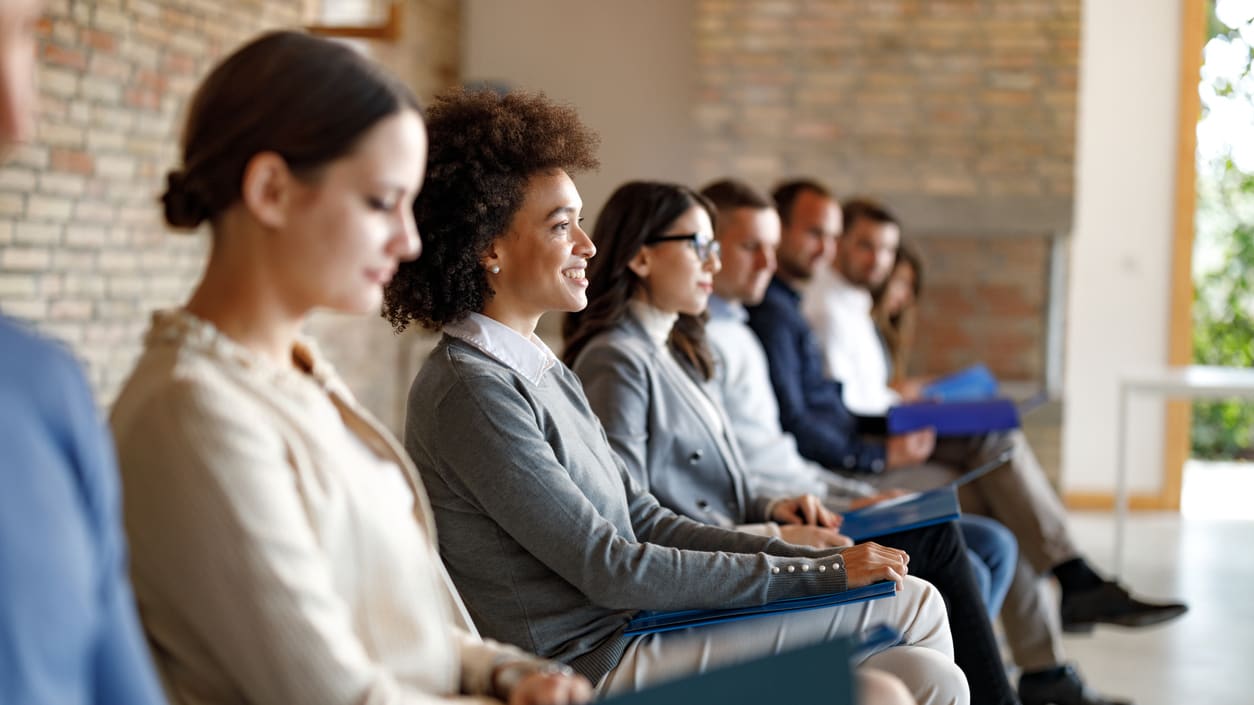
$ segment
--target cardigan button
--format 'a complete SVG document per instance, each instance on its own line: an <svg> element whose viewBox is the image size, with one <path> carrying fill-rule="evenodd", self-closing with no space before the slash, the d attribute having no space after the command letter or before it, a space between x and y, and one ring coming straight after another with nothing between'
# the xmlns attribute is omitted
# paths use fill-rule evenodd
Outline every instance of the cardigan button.
<svg viewBox="0 0 1254 705"><path fill-rule="evenodd" d="M780 573L780 568L777 566L771 568L771 573L776 575Z"/></svg>

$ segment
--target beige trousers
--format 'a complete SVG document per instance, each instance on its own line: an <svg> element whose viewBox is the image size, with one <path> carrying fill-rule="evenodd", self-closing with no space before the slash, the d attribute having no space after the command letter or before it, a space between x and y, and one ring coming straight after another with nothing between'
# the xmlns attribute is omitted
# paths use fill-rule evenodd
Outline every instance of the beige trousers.
<svg viewBox="0 0 1254 705"><path fill-rule="evenodd" d="M1015 452L1007 464L962 487L959 493L963 511L996 519L1010 529L1019 543L1019 563L1000 615L1015 662L1024 671L1040 670L1062 663L1065 657L1062 649L1057 597L1042 576L1055 566L1079 555L1067 528L1065 510L1021 431L969 438L941 439L928 464L885 472L865 479L880 488L930 489L950 481L966 470L977 467L1010 445Z"/></svg>
<svg viewBox="0 0 1254 705"><path fill-rule="evenodd" d="M889 648L866 658L857 668L887 672L901 681L919 705L965 705L970 702L966 678L953 661L953 647L944 602L934 587L922 580L907 576L904 589L894 597L850 605L772 616L643 636L632 642L618 665L597 685L600 696L636 691L669 680L806 646L839 636L857 633L880 623L888 623L902 633L904 645Z"/></svg>

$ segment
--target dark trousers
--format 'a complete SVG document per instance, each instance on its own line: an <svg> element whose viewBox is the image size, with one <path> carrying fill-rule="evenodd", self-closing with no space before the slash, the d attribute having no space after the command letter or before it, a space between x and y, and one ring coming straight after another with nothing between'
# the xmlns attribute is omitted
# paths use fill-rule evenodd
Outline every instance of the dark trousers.
<svg viewBox="0 0 1254 705"><path fill-rule="evenodd" d="M1019 702L1006 676L991 624L974 574L970 565L965 542L955 522L876 537L870 540L879 544L903 550L911 557L908 566L909 574L925 579L934 585L945 600L955 649L955 661L967 677L970 689L972 705L1005 705Z"/></svg>

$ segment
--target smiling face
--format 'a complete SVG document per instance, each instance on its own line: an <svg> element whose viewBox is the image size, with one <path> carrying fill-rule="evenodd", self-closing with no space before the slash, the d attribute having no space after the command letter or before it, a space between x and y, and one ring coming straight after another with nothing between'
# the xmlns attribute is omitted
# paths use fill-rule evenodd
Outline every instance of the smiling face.
<svg viewBox="0 0 1254 705"><path fill-rule="evenodd" d="M761 302L776 267L776 250L780 242L781 226L779 217L773 208L758 209L743 207L719 212L717 237L722 246L721 260L722 268L714 277L715 292L725 300L751 305Z"/></svg>
<svg viewBox="0 0 1254 705"><path fill-rule="evenodd" d="M284 225L274 233L269 260L276 263L274 275L294 311L324 308L347 313L376 312L382 303L382 288L391 278L399 262L417 257L421 249L411 206L421 186L426 158L426 134L418 114L410 109L383 119L365 133L354 151L323 168L311 182L296 185Z"/></svg>
<svg viewBox="0 0 1254 705"><path fill-rule="evenodd" d="M829 261L837 237L841 230L841 211L835 200L814 191L807 190L799 194L792 205L787 224L783 228L780 246L777 253L779 271L783 277L799 283L807 282L814 274L820 264Z"/></svg>
<svg viewBox="0 0 1254 705"><path fill-rule="evenodd" d="M495 293L485 309L484 313L518 329L516 323L533 328L540 316L549 311L577 312L587 306L587 261L597 252L592 241L580 226L582 201L572 180L564 170L535 174L529 179L522 205L514 215L508 230L494 241L483 262L488 271L489 282Z"/></svg>
<svg viewBox="0 0 1254 705"><path fill-rule="evenodd" d="M895 223L883 222L867 217L859 217L851 223L848 230L841 235L835 259L835 266L845 279L855 285L870 289L879 288L891 273L900 241L900 229Z"/></svg>
<svg viewBox="0 0 1254 705"><path fill-rule="evenodd" d="M661 310L671 313L698 315L705 310L714 287L713 276L722 267L718 255L713 254L703 259L698 256L697 249L711 242L714 237L712 222L704 207L693 205L656 237L665 238L670 236L695 235L695 240L664 240L643 246L629 265L641 280L642 286L639 297Z"/></svg>

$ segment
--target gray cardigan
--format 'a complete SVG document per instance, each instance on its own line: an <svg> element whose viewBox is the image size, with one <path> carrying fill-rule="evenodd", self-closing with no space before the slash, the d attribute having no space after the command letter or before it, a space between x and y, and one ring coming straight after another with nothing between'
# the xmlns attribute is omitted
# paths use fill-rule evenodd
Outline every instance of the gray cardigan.
<svg viewBox="0 0 1254 705"><path fill-rule="evenodd" d="M559 362L535 383L470 344L446 335L433 351L410 387L404 442L423 478L435 513L442 556L476 624L486 635L568 663L595 682L616 665L629 641L621 632L634 611L747 606L787 598L846 590L844 565L838 549L818 550L701 524L669 511L632 481L612 449L574 374Z"/></svg>
<svg viewBox="0 0 1254 705"><path fill-rule="evenodd" d="M676 360L667 348L657 345L642 325L630 312L616 325L592 339L571 366L582 381L590 406L601 420L612 448L618 453L631 477L655 496L662 505L695 520L731 528L735 525L767 521L766 511L771 497L753 497L747 482L743 463L716 385L699 379L691 367ZM697 388L704 393L722 418L724 433L716 433L696 398Z"/></svg>

